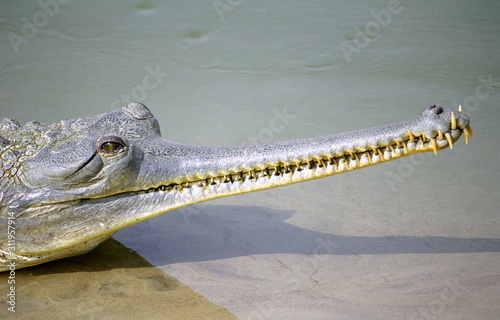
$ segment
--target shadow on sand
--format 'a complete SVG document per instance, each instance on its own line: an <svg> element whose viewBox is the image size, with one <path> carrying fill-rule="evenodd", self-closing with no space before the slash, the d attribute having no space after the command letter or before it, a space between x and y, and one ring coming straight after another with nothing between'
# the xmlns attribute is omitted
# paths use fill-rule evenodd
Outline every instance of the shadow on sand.
<svg viewBox="0 0 500 320"><path fill-rule="evenodd" d="M500 252L500 238L464 238L433 236L391 236L383 237L338 235L318 232L297 227L286 222L294 213L255 206L240 206L206 205L198 209L184 208L135 226L120 231L117 235L117 239L126 239L127 243L134 247L146 247L144 251L154 253L147 256L148 260L155 265L164 265L173 263L215 260L250 255L267 254L305 254L354 255L367 254L372 255L405 254L467 253L480 252Z"/></svg>

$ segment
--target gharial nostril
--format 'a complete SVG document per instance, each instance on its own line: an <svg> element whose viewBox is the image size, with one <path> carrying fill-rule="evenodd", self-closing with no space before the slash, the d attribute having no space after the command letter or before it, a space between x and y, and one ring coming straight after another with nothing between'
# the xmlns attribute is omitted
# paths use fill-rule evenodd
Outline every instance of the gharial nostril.
<svg viewBox="0 0 500 320"><path fill-rule="evenodd" d="M437 105L432 105L434 106L430 106L429 109L433 111L436 114L441 114L443 112L443 108L442 107Z"/></svg>
<svg viewBox="0 0 500 320"><path fill-rule="evenodd" d="M422 113L422 115L429 115L434 114L438 115L442 113L443 112L443 108L441 106L435 105L434 105L427 107Z"/></svg>

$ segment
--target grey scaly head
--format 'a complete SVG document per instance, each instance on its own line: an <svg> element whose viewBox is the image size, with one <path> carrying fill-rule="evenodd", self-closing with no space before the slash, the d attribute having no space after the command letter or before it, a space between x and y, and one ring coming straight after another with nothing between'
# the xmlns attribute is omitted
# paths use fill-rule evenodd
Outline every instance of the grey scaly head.
<svg viewBox="0 0 500 320"><path fill-rule="evenodd" d="M15 120L4 119L0 126L0 271L8 270L10 264L20 268L83 253L93 248L120 229L170 211L206 200L276 187L323 177L366 167L419 152L434 151L450 147L463 133L467 142L472 132L467 115L459 111L433 106L424 110L420 116L404 121L387 125L321 137L249 146L201 147L178 144L161 138L159 123L143 104L133 103L120 110L98 115L46 124L34 122L21 126Z"/></svg>

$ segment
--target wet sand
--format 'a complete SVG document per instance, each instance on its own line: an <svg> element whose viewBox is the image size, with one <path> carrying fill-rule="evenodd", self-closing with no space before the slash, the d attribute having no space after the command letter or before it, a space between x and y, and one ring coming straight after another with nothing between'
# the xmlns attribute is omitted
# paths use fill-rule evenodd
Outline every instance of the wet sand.
<svg viewBox="0 0 500 320"><path fill-rule="evenodd" d="M16 271L16 313L10 312L5 297L7 290L9 273L0 273L0 286L2 297L0 304L0 319L170 319L238 319L224 308L209 301L173 277L153 266L143 258L114 239L110 239L94 250L86 254Z"/></svg>

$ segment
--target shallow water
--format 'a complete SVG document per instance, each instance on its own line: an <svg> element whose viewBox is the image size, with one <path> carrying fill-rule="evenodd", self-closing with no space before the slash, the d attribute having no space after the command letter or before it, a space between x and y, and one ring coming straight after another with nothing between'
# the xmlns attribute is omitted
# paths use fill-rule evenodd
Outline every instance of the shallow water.
<svg viewBox="0 0 500 320"><path fill-rule="evenodd" d="M47 8L37 2L1 1L0 6L0 117L47 122L105 112L135 100L147 104L159 120L164 137L178 142L201 145L230 145L308 137L383 124L412 117L431 104L455 108L460 104L470 116L475 135L468 147L460 143L436 157L428 156L389 164L302 185L226 199L186 208L121 231L116 238L211 300L227 308L242 318L367 318L393 319L428 307L451 280L470 288L470 294L459 296L438 311L443 318L461 315L489 316L498 313L491 297L498 294L498 250L489 249L498 237L498 150L494 144L499 133L500 76L500 2L496 1L309 1L145 1L110 2L88 1L46 1ZM339 254L324 254L318 262L312 258L318 240L329 236L378 237L375 242L384 248L385 238L392 235L416 237L414 243L406 238L384 249L363 250L357 247L371 246L361 238ZM475 239L477 246L458 254L455 246L445 246L432 253L423 253L420 244L440 237ZM278 131L269 124L276 117L282 121ZM471 300L469 309L463 306L466 297Z"/></svg>

